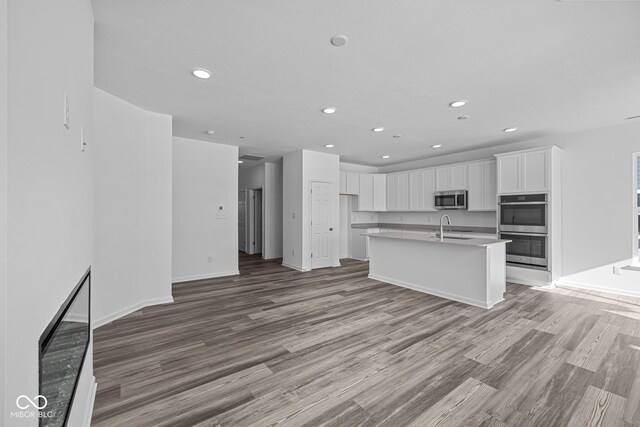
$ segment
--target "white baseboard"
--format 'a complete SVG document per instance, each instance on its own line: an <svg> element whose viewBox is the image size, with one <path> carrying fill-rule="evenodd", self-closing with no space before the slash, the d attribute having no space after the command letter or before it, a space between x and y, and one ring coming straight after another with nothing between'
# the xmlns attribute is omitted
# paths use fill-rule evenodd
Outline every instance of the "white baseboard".
<svg viewBox="0 0 640 427"><path fill-rule="evenodd" d="M302 272L306 272L311 270L308 269L304 269L300 267L296 266L283 262L281 265L285 267L290 268L297 271Z"/></svg>
<svg viewBox="0 0 640 427"><path fill-rule="evenodd" d="M91 380L91 384L88 397L86 408L87 408L85 414L83 422L83 427L90 427L95 400L96 393L97 389L97 385L96 380L94 375Z"/></svg>
<svg viewBox="0 0 640 427"><path fill-rule="evenodd" d="M462 296L428 288L411 283L378 275L370 274L367 276L372 279L395 285L432 295L453 300L482 308L489 309L499 302L504 301L502 299L494 304L489 304L485 301L476 300Z"/></svg>
<svg viewBox="0 0 640 427"><path fill-rule="evenodd" d="M227 271L223 272L211 273L200 275L191 276L177 277L172 279L172 284L193 281L211 279L223 277L239 275L239 270L235 270L231 271Z"/></svg>
<svg viewBox="0 0 640 427"><path fill-rule="evenodd" d="M640 297L640 291L633 291L618 289L587 284L569 281L564 280L560 279L558 282L558 286L564 286L587 290L589 290L617 295L633 297Z"/></svg>
<svg viewBox="0 0 640 427"><path fill-rule="evenodd" d="M268 260L279 259L283 257L283 255L281 254L279 255L274 255L266 257L263 257L264 260Z"/></svg>
<svg viewBox="0 0 640 427"><path fill-rule="evenodd" d="M95 319L92 323L92 328L94 329L98 328L119 318L145 307L161 304L172 303L174 302L172 295L171 296L163 297L144 300L133 304L116 312L106 315L99 319Z"/></svg>
<svg viewBox="0 0 640 427"><path fill-rule="evenodd" d="M529 280L518 278L510 277L506 278L507 283L512 283L534 287L542 288L547 289L553 289L555 286L555 282L548 283L544 282L541 282L533 280Z"/></svg>

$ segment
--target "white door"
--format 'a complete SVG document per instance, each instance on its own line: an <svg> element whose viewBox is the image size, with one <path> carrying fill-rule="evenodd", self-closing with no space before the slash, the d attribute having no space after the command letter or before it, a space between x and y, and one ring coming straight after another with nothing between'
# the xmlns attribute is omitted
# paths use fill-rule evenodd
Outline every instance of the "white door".
<svg viewBox="0 0 640 427"><path fill-rule="evenodd" d="M262 236L263 232L262 221L263 216L262 213L262 190L255 190L254 193L254 216L253 214L255 224L254 225L254 249L253 253L262 253Z"/></svg>
<svg viewBox="0 0 640 427"><path fill-rule="evenodd" d="M238 244L239 250L246 252L246 242L247 238L246 233L246 203L245 190L243 190L238 192Z"/></svg>
<svg viewBox="0 0 640 427"><path fill-rule="evenodd" d="M332 266L332 243L333 225L332 220L333 210L332 205L333 201L332 188L332 184L325 182L312 182L311 185L311 255L311 268L314 269Z"/></svg>

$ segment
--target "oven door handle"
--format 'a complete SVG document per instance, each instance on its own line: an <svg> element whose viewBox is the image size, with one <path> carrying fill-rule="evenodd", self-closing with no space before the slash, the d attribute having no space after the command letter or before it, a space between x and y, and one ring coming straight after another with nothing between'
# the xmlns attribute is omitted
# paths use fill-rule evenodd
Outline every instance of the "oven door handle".
<svg viewBox="0 0 640 427"><path fill-rule="evenodd" d="M503 231L498 233L501 235L512 235L523 236L542 237L548 237L548 234L542 233L531 233L513 232L509 232Z"/></svg>
<svg viewBox="0 0 640 427"><path fill-rule="evenodd" d="M500 202L497 204L502 205L548 205L548 202Z"/></svg>

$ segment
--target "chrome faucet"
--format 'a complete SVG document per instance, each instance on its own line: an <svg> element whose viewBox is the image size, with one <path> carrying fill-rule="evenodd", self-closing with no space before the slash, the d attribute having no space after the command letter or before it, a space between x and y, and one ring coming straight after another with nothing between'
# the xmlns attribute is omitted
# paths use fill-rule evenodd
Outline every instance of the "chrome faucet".
<svg viewBox="0 0 640 427"><path fill-rule="evenodd" d="M449 216L446 214L445 214L441 216L440 221L440 235L439 233L440 241L442 242L444 238L443 221L444 218L448 219L447 220L448 225L451 225L451 221Z"/></svg>

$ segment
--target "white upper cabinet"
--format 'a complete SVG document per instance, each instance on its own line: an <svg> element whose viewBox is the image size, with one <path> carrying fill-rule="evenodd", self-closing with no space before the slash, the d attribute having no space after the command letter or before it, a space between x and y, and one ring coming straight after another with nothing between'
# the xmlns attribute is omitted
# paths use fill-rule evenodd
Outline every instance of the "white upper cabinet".
<svg viewBox="0 0 640 427"><path fill-rule="evenodd" d="M339 191L340 194L346 194L347 192L346 173L345 171L340 171Z"/></svg>
<svg viewBox="0 0 640 427"><path fill-rule="evenodd" d="M469 211L496 211L497 178L496 173L496 161L480 161L468 164L468 198L467 202Z"/></svg>
<svg viewBox="0 0 640 427"><path fill-rule="evenodd" d="M409 207L409 172L402 172L400 173L387 174L387 211L408 211Z"/></svg>
<svg viewBox="0 0 640 427"><path fill-rule="evenodd" d="M459 164L441 167L436 168L436 191L462 190L467 189L468 182L467 171L468 165L466 164Z"/></svg>
<svg viewBox="0 0 640 427"><path fill-rule="evenodd" d="M423 209L424 202L423 185L423 181L422 170L414 171L409 173L409 211L419 211Z"/></svg>
<svg viewBox="0 0 640 427"><path fill-rule="evenodd" d="M357 173L347 172L346 175L346 194L358 195L359 193L359 174Z"/></svg>
<svg viewBox="0 0 640 427"><path fill-rule="evenodd" d="M386 187L387 182L386 179L386 175L382 174L374 174L373 177L373 211L379 212L387 210L386 203L387 198L386 196L387 192Z"/></svg>
<svg viewBox="0 0 640 427"><path fill-rule="evenodd" d="M374 211L374 197L373 178L373 174L360 174L359 179L359 185L358 208L359 211Z"/></svg>
<svg viewBox="0 0 640 427"><path fill-rule="evenodd" d="M436 187L436 169L427 169L422 171L422 202L423 200L422 210L429 211L435 211L434 204L434 194Z"/></svg>
<svg viewBox="0 0 640 427"><path fill-rule="evenodd" d="M520 152L509 153L496 155L497 159L498 190L498 194L515 193L545 192L550 191L550 149L545 148L538 150L528 150Z"/></svg>

